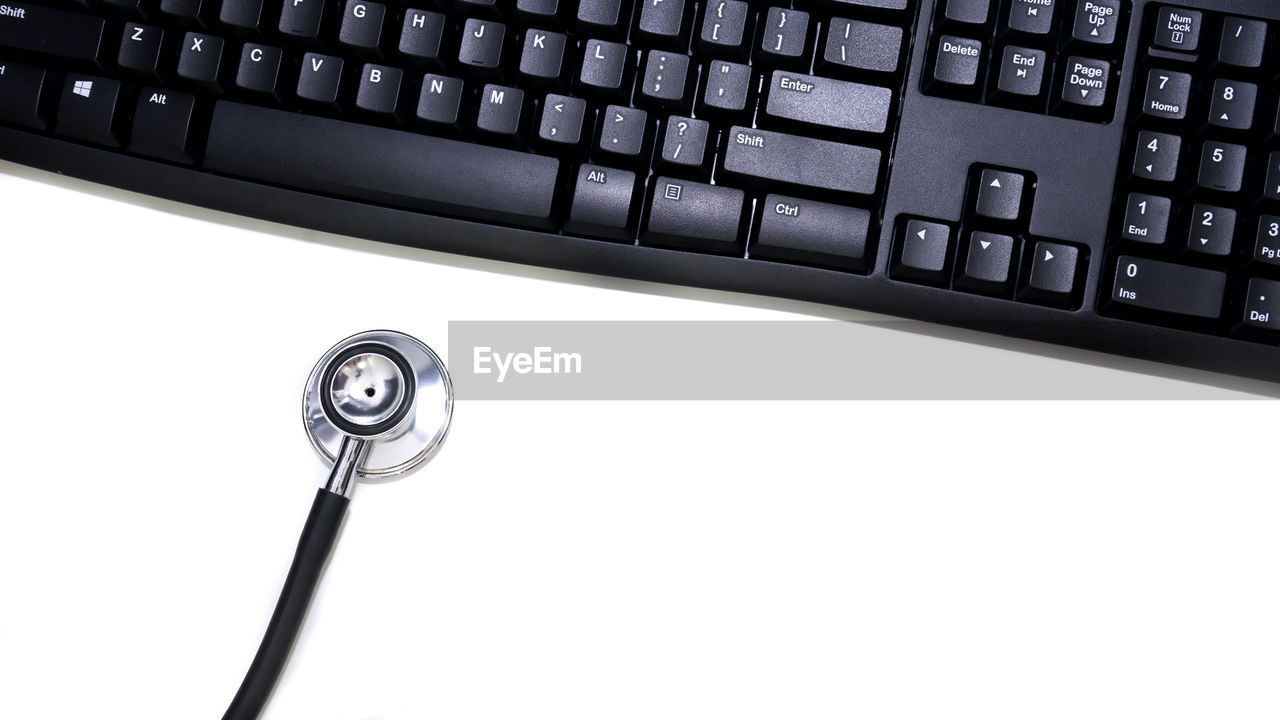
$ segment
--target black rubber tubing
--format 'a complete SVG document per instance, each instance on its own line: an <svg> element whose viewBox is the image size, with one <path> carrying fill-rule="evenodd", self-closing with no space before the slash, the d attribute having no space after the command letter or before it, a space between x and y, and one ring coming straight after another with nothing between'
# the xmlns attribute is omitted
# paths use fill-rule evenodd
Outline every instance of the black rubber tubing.
<svg viewBox="0 0 1280 720"><path fill-rule="evenodd" d="M350 499L321 488L318 492L299 540L297 550L272 617L254 659L230 705L223 716L223 720L256 720L262 712L280 676L297 637L326 562L333 548Z"/></svg>

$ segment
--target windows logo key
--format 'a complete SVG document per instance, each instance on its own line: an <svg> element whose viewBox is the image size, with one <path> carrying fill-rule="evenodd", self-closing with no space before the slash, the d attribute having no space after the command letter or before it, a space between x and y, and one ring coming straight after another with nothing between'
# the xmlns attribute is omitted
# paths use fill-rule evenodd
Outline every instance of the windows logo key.
<svg viewBox="0 0 1280 720"><path fill-rule="evenodd" d="M88 98L91 96L93 84L93 81L74 81L72 92L76 95Z"/></svg>

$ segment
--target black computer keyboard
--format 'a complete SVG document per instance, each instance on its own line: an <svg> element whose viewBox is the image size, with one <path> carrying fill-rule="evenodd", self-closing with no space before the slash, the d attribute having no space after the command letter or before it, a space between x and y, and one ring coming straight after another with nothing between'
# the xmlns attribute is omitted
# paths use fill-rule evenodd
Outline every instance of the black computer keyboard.
<svg viewBox="0 0 1280 720"><path fill-rule="evenodd" d="M1280 381L1280 3L1264 0L507 0L0 0L0 157L133 190L276 221L408 245L607 274L783 296L912 317Z"/></svg>

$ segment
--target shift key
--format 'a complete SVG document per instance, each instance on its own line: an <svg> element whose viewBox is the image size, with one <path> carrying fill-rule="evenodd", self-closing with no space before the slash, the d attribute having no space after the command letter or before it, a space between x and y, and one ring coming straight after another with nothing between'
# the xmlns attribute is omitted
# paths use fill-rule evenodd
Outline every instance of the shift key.
<svg viewBox="0 0 1280 720"><path fill-rule="evenodd" d="M0 4L0 46L71 59L97 61L104 31L104 20L87 15L48 8L33 4L8 2Z"/></svg>
<svg viewBox="0 0 1280 720"><path fill-rule="evenodd" d="M735 126L728 133L728 145L724 158L724 169L730 173L762 180L770 180L824 190L870 195L876 192L882 152L875 149L774 132Z"/></svg>

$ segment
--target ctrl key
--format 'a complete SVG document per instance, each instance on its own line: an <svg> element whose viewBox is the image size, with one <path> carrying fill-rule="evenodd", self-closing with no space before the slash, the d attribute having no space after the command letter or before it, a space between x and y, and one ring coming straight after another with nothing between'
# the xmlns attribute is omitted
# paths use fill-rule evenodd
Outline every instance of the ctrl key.
<svg viewBox="0 0 1280 720"><path fill-rule="evenodd" d="M31 128L44 130L47 126L54 99L53 93L45 87L49 72L42 68L0 60L0 121Z"/></svg>
<svg viewBox="0 0 1280 720"><path fill-rule="evenodd" d="M724 187L658 176L653 182L653 193L647 227L641 238L643 245L658 245L731 254L740 254L739 234L745 198L744 191Z"/></svg>

